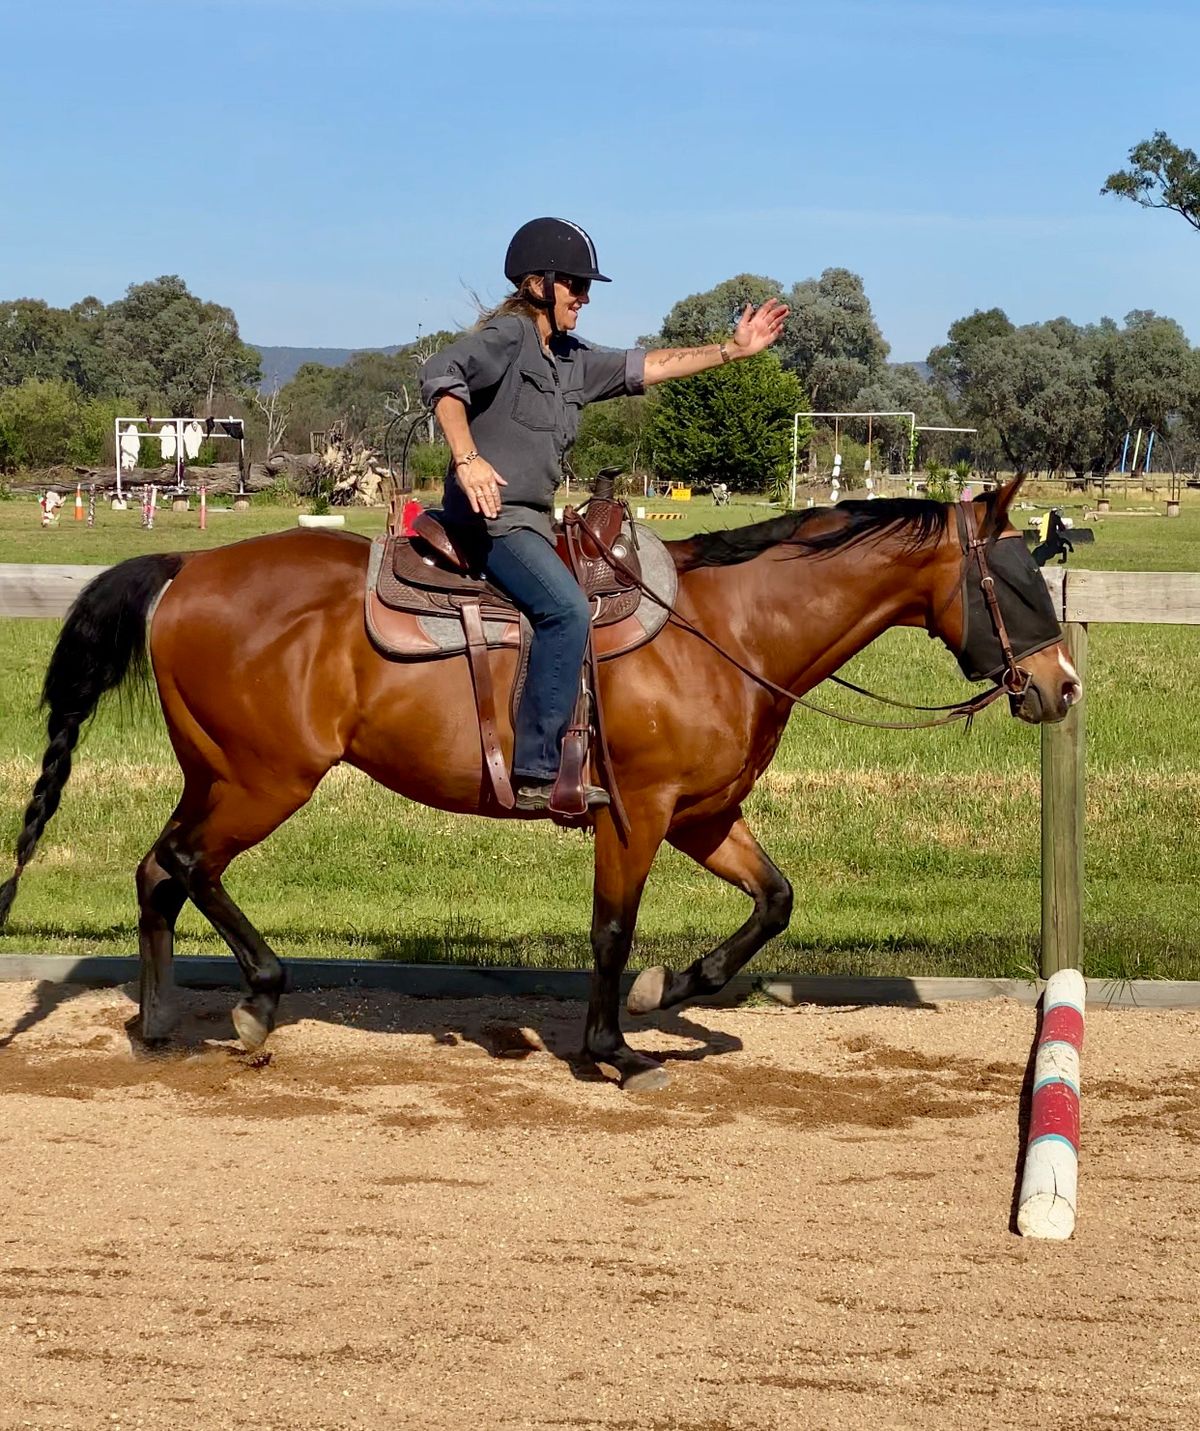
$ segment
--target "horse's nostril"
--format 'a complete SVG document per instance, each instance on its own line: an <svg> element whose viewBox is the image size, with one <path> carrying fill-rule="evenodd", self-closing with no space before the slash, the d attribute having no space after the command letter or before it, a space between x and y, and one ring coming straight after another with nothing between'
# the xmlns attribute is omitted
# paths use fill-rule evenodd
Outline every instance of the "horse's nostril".
<svg viewBox="0 0 1200 1431"><path fill-rule="evenodd" d="M1076 681L1071 681L1064 684L1062 692L1062 700L1064 705L1069 707L1078 703L1082 695L1081 685Z"/></svg>

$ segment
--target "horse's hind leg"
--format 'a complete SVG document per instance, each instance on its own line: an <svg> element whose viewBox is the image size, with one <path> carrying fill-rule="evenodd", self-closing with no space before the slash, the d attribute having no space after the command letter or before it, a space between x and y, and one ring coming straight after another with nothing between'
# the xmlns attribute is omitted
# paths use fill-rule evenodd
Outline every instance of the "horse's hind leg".
<svg viewBox="0 0 1200 1431"><path fill-rule="evenodd" d="M788 926L793 900L791 885L758 844L737 808L715 819L670 835L670 842L706 868L753 898L753 914L734 934L679 975L661 966L641 972L629 993L627 1007L631 1013L640 1014L673 1007L697 997L718 992L768 940Z"/></svg>
<svg viewBox="0 0 1200 1431"><path fill-rule="evenodd" d="M202 813L191 819L181 817L173 830L167 831L154 852L164 869L185 888L187 895L225 940L238 962L250 992L233 1010L233 1023L243 1045L249 1052L260 1047L275 1026L279 1000L286 985L286 973L277 956L225 890L220 877L234 857L262 841L308 799L317 781L288 788L282 783L268 794L221 782L211 785Z"/></svg>
<svg viewBox="0 0 1200 1431"><path fill-rule="evenodd" d="M149 1043L168 1038L178 1020L172 972L175 922L188 894L183 882L164 868L158 856L159 848L175 827L172 820L138 867L140 983L139 994L141 1038Z"/></svg>

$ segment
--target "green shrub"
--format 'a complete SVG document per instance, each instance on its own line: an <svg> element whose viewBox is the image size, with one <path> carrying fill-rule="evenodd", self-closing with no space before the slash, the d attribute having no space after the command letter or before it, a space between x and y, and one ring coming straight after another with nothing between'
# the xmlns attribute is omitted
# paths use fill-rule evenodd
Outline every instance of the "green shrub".
<svg viewBox="0 0 1200 1431"><path fill-rule="evenodd" d="M965 482L957 472L934 461L926 463L925 474L925 495L933 501L950 502L960 500Z"/></svg>
<svg viewBox="0 0 1200 1431"><path fill-rule="evenodd" d="M290 507L300 507L304 500L298 495L289 479L285 476L276 476L271 485L252 495L252 502L258 505Z"/></svg>
<svg viewBox="0 0 1200 1431"><path fill-rule="evenodd" d="M414 442L408 453L408 468L416 485L432 485L442 482L450 460L450 448L445 442L425 443ZM399 476L400 453L393 451L393 461Z"/></svg>

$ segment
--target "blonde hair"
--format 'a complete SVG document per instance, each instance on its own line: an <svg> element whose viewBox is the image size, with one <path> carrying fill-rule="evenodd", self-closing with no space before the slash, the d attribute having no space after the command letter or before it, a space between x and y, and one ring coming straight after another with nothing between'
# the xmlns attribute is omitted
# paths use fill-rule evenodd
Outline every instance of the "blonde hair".
<svg viewBox="0 0 1200 1431"><path fill-rule="evenodd" d="M477 331L498 317L513 314L528 318L536 323L538 315L547 311L541 292L542 278L541 274L528 274L521 279L513 291L498 305L490 309L485 309L476 296L476 303L481 312L473 331Z"/></svg>

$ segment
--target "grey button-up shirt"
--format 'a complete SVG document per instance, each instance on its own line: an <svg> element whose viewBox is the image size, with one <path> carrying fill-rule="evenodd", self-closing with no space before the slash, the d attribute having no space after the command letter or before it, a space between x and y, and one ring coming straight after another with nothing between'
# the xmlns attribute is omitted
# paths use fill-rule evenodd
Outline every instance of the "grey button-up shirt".
<svg viewBox="0 0 1200 1431"><path fill-rule="evenodd" d="M485 521L489 532L497 536L518 528L530 528L551 539L551 515L555 492L562 478L563 460L577 436L582 406L593 401L644 392L645 351L596 348L570 334L552 335L549 356L542 347L535 324L528 317L502 315L431 356L421 367L421 392L430 407L448 393L465 403L474 446L508 484L499 490L502 504L498 519ZM474 514L451 466L446 479L443 509L448 520L475 525L484 519Z"/></svg>

